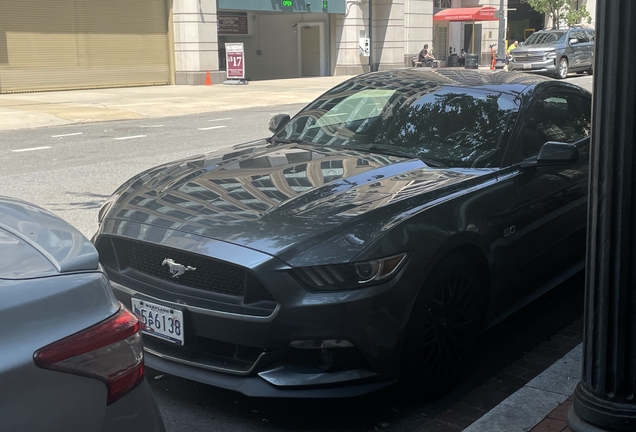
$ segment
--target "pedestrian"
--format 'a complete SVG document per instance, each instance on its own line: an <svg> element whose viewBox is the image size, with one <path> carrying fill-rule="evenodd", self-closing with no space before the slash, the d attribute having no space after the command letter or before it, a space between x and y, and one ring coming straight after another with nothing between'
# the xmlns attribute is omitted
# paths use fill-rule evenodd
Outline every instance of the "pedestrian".
<svg viewBox="0 0 636 432"><path fill-rule="evenodd" d="M514 40L514 42L508 47L507 51L507 55L510 55L511 51L512 51L519 46L519 44L518 40Z"/></svg>
<svg viewBox="0 0 636 432"><path fill-rule="evenodd" d="M424 44L423 48L420 52L418 56L418 62L422 63L422 65L429 67L430 67L434 59L433 54L432 56L432 51L429 50L429 48L428 44Z"/></svg>
<svg viewBox="0 0 636 432"><path fill-rule="evenodd" d="M458 59L459 63L459 66L464 67L465 65L466 56L466 52L465 49L462 48Z"/></svg>
<svg viewBox="0 0 636 432"><path fill-rule="evenodd" d="M508 71L509 69L510 71L510 64L511 54L513 50L519 46L519 44L518 40L514 40L514 42L510 45L506 51L505 60L504 70Z"/></svg>

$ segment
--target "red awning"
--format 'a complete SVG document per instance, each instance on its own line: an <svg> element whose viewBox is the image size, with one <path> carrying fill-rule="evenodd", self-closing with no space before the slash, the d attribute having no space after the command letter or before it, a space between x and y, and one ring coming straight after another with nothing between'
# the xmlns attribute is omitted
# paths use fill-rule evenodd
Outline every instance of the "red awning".
<svg viewBox="0 0 636 432"><path fill-rule="evenodd" d="M474 7L472 8L450 8L442 10L434 15L434 21L451 21L455 22L460 21L494 21L500 19L495 16L495 7Z"/></svg>

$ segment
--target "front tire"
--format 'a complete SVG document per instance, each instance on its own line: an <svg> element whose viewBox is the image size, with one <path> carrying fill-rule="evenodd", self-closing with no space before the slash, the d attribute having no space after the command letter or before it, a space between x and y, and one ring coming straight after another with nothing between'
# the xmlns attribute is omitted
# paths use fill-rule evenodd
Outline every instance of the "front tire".
<svg viewBox="0 0 636 432"><path fill-rule="evenodd" d="M563 58L560 59L558 68L557 73L557 78L562 79L568 78L567 77L569 70L569 64L567 59L563 57Z"/></svg>
<svg viewBox="0 0 636 432"><path fill-rule="evenodd" d="M401 377L408 390L416 390L432 396L444 391L456 381L465 367L477 336L482 327L482 282L475 266L469 259L461 255L453 255L441 261L427 279L415 303L409 323L403 352Z"/></svg>

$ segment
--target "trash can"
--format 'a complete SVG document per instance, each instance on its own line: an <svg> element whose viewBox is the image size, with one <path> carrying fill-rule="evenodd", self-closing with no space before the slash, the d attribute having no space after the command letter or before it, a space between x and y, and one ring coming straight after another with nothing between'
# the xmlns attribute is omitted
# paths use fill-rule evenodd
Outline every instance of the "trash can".
<svg viewBox="0 0 636 432"><path fill-rule="evenodd" d="M447 62L447 66L450 67L457 67L459 66L459 62L457 54L451 54L448 58Z"/></svg>
<svg viewBox="0 0 636 432"><path fill-rule="evenodd" d="M408 68L413 67L413 61L414 55L412 54L404 54L404 66Z"/></svg>
<svg viewBox="0 0 636 432"><path fill-rule="evenodd" d="M478 55L474 53L468 53L467 55L466 53L465 69L478 69Z"/></svg>

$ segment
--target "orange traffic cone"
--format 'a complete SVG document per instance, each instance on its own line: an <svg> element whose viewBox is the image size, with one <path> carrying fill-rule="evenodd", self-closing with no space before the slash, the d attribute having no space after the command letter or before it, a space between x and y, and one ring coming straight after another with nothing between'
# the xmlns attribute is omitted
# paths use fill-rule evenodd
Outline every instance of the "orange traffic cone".
<svg viewBox="0 0 636 432"><path fill-rule="evenodd" d="M206 86L210 86L212 85L209 71L207 72L206 73L205 84Z"/></svg>

